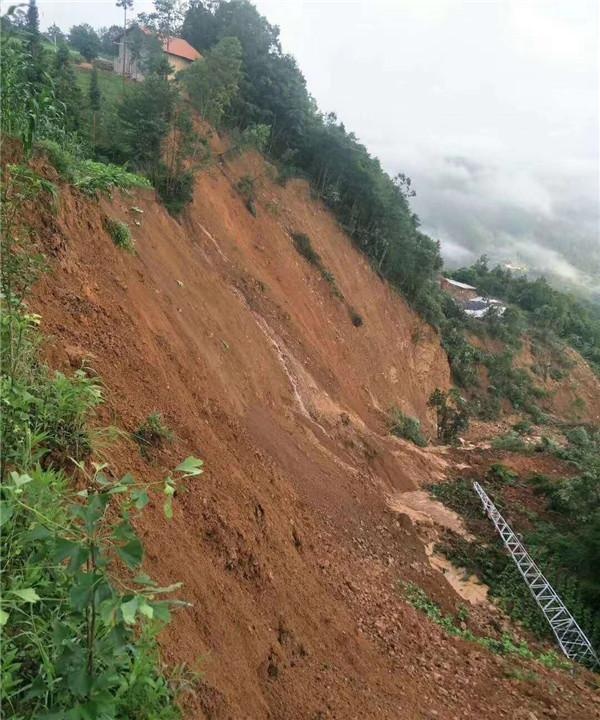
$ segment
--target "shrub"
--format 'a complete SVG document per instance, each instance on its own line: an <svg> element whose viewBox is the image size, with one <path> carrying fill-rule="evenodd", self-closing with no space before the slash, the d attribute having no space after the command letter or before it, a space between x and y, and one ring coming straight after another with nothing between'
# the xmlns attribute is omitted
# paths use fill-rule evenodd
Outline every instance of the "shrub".
<svg viewBox="0 0 600 720"><path fill-rule="evenodd" d="M509 433L503 436L497 437L492 440L492 448L500 450L506 450L516 452L522 452L529 449L522 437L514 433Z"/></svg>
<svg viewBox="0 0 600 720"><path fill-rule="evenodd" d="M590 445L591 441L588 433L584 427L577 427L565 433L565 435L569 442L577 447L584 448Z"/></svg>
<svg viewBox="0 0 600 720"><path fill-rule="evenodd" d="M525 420L522 420L512 426L513 430L520 435L530 435L533 427L531 423Z"/></svg>
<svg viewBox="0 0 600 720"><path fill-rule="evenodd" d="M487 393L481 397L477 397L468 402L468 413L473 416L481 420L488 421L498 419L501 413L502 407L499 398L494 395Z"/></svg>
<svg viewBox="0 0 600 720"><path fill-rule="evenodd" d="M194 173L190 170L181 170L174 175L169 173L163 168L155 180L155 186L160 199L171 215L177 217L193 199L194 181Z"/></svg>
<svg viewBox="0 0 600 720"><path fill-rule="evenodd" d="M488 479L492 481L496 480L503 484L514 485L518 478L518 474L500 463L493 463L491 466L487 474Z"/></svg>
<svg viewBox="0 0 600 720"><path fill-rule="evenodd" d="M134 241L132 239L130 230L127 224L111 218L106 217L104 220L104 226L116 246L131 253L135 251Z"/></svg>
<svg viewBox="0 0 600 720"><path fill-rule="evenodd" d="M66 180L82 192L91 196L102 194L110 195L114 189L148 188L152 185L146 178L128 171L122 166L106 163L102 163L87 159L83 160L75 156L55 142L45 140L37 143L37 147L46 155L49 161Z"/></svg>
<svg viewBox="0 0 600 720"><path fill-rule="evenodd" d="M405 415L398 407L393 407L390 413L390 423L389 432L395 435L411 441L420 447L426 447L427 441L421 431L421 425L418 419Z"/></svg>
<svg viewBox="0 0 600 720"><path fill-rule="evenodd" d="M296 250L310 263L319 268L322 266L321 257L313 247L310 239L305 233L292 233L293 244Z"/></svg>
<svg viewBox="0 0 600 720"><path fill-rule="evenodd" d="M428 401L428 406L434 408L437 416L437 436L440 441L446 443L451 443L456 440L460 432L467 429L469 425L468 408L467 403L456 389L452 389L448 392L444 392L437 388L431 395Z"/></svg>
<svg viewBox="0 0 600 720"><path fill-rule="evenodd" d="M242 176L237 183L237 188L239 192L246 201L250 200L254 200L256 196L256 187L255 180L252 176L245 174L247 175Z"/></svg>
<svg viewBox="0 0 600 720"><path fill-rule="evenodd" d="M146 458L149 454L150 449L157 449L162 447L165 442L172 442L174 438L174 434L165 423L161 413L151 413L140 427L135 432L133 436L136 441L139 445L142 453Z"/></svg>

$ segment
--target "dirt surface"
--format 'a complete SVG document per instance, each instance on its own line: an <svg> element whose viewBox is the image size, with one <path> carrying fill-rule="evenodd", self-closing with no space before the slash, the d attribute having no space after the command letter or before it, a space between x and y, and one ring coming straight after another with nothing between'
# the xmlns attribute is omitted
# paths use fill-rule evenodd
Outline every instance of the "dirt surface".
<svg viewBox="0 0 600 720"><path fill-rule="evenodd" d="M207 472L176 497L174 520L165 522L158 498L138 525L148 550L144 568L165 585L182 580L190 608L179 611L161 639L166 664L201 664L203 680L181 700L188 720L247 720L478 718L589 720L600 716L600 705L587 673L572 676L536 665L526 681L514 671L522 662L495 656L471 643L450 637L402 599L401 582L416 582L450 612L461 600L443 574L429 563L425 544L408 516L389 508L385 498L443 477L453 459L386 435L385 411L395 404L433 430L425 402L434 387L449 387L449 366L436 336L374 272L303 183L293 181L285 189L270 181L271 169L255 156L210 169L198 178L193 204L180 223L169 217L148 192L94 204L62 187L59 213L42 212L35 217L53 269L40 283L33 305L49 338L45 353L51 365L65 369L89 365L103 379L106 402L97 424L112 424L132 433L152 411L160 411L177 438L147 463L129 439L99 449L115 470L154 480L191 452L205 459ZM294 250L289 232L307 232L347 301L343 303L314 268ZM105 215L130 222L138 253L132 256L115 248L101 226ZM251 216L234 187L244 173L258 177L257 218ZM347 303L365 320L361 328L352 325Z"/></svg>

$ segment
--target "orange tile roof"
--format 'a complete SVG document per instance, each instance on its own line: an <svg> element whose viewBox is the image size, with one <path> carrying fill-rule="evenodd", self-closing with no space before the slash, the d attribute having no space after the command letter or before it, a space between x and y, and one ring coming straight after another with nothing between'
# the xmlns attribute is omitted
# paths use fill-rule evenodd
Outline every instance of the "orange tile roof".
<svg viewBox="0 0 600 720"><path fill-rule="evenodd" d="M192 61L199 59L203 56L185 40L182 38L172 37L167 41L163 41L163 49L166 53Z"/></svg>

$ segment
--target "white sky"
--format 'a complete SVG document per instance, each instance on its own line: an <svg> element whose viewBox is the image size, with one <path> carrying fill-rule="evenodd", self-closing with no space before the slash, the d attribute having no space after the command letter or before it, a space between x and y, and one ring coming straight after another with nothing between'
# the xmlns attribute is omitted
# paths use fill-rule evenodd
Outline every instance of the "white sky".
<svg viewBox="0 0 600 720"><path fill-rule="evenodd" d="M470 260L472 248L487 248L491 255L553 270L573 280L583 271L600 288L599 182L599 0L255 0L259 11L280 28L283 47L297 58L311 92L323 111L334 110L391 172L404 171L412 177L418 193L414 203L426 231L441 239L446 257L457 262ZM97 26L119 23L123 12L112 3L95 0L38 0L43 28L54 21L65 30L81 21ZM135 0L136 12L152 8L149 0Z"/></svg>

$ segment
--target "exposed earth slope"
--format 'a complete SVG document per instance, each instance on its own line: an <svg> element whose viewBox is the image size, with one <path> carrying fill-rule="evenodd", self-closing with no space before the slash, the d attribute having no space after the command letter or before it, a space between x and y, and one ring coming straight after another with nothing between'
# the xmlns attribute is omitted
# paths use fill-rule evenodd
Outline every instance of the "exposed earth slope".
<svg viewBox="0 0 600 720"><path fill-rule="evenodd" d="M207 473L178 498L173 523L165 523L158 502L142 520L148 571L164 584L184 580L182 595L192 606L178 612L161 640L168 665L201 661L202 682L182 699L188 718L242 719L369 718L591 718L599 716L600 706L586 675L573 679L563 672L536 667L537 682L528 682L508 671L519 662L494 655L471 642L451 637L403 600L400 582L413 581L431 593L446 611L456 610L462 600L446 577L427 557L428 536L435 528L416 529L419 521L397 501L400 494L444 477L453 459L442 451L423 450L387 434L385 414L393 404L421 420L427 433L433 430L426 403L433 389L450 387L449 367L438 338L374 272L303 182L295 181L283 188L271 181L269 168L259 157L245 157L213 168L198 177L194 200L181 222L174 221L146 191L95 204L62 187L59 213L38 217L40 235L52 259L50 273L40 282L34 303L50 340L44 352L53 367L75 368L86 362L103 380L107 402L99 421L133 432L153 410L161 412L177 438L147 463L127 437L101 450L118 473L127 470L152 479L192 452L205 460ZM129 222L138 253L130 256L114 246L102 226L105 215ZM306 232L344 297L294 248L291 233ZM258 178L257 218L248 211L235 185L245 173ZM495 613L485 604L473 607L474 624L484 626ZM361 327L353 325L348 305L364 319Z"/></svg>

